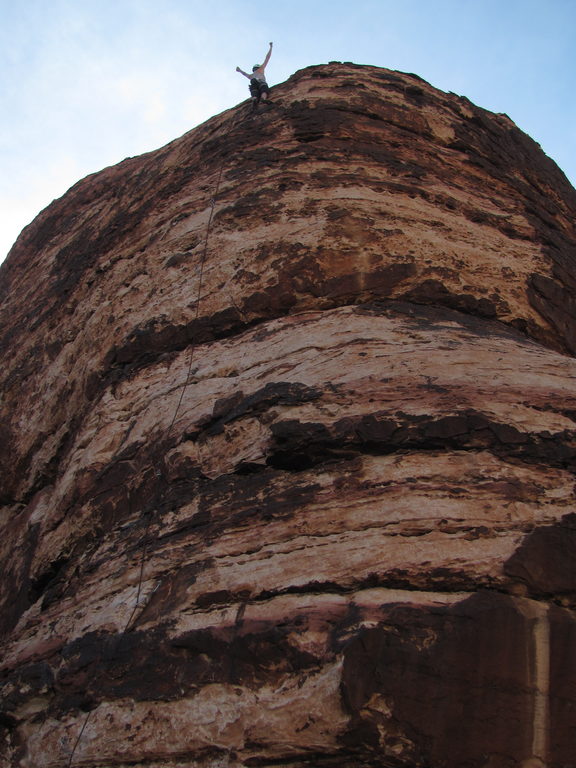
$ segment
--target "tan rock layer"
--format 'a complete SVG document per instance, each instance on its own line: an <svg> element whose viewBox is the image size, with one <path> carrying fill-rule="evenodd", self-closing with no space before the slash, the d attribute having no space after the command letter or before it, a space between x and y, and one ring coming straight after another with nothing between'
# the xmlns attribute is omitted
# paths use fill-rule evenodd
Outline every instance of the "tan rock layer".
<svg viewBox="0 0 576 768"><path fill-rule="evenodd" d="M2 271L4 347L2 497L0 551L3 565L0 766L247 766L268 765L489 766L573 766L576 511L574 505L576 370L572 299L575 193L552 162L503 115L492 115L411 75L336 64L302 71L274 91L275 106L252 118L241 105L157 151L88 177L45 211L23 234Z"/></svg>

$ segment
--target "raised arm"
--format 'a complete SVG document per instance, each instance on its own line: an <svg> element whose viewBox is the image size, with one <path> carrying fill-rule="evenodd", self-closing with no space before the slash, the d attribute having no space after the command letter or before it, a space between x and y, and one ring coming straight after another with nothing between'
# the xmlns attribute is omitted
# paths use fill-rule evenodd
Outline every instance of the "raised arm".
<svg viewBox="0 0 576 768"><path fill-rule="evenodd" d="M238 66L236 67L236 71L240 73L250 80L254 76L245 72Z"/></svg>
<svg viewBox="0 0 576 768"><path fill-rule="evenodd" d="M269 61L272 51L273 44L271 41L269 44L269 49L261 68L265 68Z"/></svg>

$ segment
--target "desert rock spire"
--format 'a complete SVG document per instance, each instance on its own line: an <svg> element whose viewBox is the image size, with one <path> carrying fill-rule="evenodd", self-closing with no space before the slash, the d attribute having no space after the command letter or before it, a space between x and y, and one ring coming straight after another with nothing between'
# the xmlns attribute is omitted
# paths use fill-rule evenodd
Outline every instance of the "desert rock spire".
<svg viewBox="0 0 576 768"><path fill-rule="evenodd" d="M423 768L574 766L574 709L576 705L576 511L574 500L576 441L576 193L551 159L505 115L495 115L410 75L371 67L335 63L303 70L273 89L274 107L254 116L244 102L153 153L130 159L82 180L25 229L1 270L1 634L0 767L206 766L384 766Z"/></svg>

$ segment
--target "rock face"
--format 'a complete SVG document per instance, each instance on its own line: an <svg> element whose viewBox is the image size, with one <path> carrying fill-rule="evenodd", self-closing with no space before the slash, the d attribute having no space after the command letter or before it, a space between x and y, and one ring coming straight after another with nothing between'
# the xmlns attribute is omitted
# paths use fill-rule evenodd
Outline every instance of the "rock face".
<svg viewBox="0 0 576 768"><path fill-rule="evenodd" d="M388 766L396 768L573 768L576 764L576 507L574 500L576 444L576 193L553 162L504 115L490 114L457 95L439 92L414 75L337 63L302 70L273 90L273 105L252 116L246 103L216 117L163 148L87 177L44 211L22 234L2 269L1 531L2 552L0 766L116 766L236 768L243 766Z"/></svg>

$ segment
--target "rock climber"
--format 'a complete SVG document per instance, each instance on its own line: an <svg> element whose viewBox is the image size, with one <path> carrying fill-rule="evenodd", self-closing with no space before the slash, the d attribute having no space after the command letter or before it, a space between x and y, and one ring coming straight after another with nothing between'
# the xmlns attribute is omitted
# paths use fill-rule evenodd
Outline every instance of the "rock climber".
<svg viewBox="0 0 576 768"><path fill-rule="evenodd" d="M270 41L268 52L263 63L254 65L251 74L244 72L240 67L236 67L236 71L240 73L250 80L249 88L252 99L253 109L260 103L260 99L267 100L270 90L265 77L265 69L272 53L273 43Z"/></svg>

